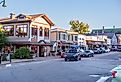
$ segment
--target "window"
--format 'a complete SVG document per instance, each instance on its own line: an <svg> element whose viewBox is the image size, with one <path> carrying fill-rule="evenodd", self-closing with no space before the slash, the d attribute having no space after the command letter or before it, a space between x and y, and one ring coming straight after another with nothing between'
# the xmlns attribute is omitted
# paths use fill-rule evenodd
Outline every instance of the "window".
<svg viewBox="0 0 121 82"><path fill-rule="evenodd" d="M16 30L16 35L19 36L27 36L27 31L28 25L26 24L20 24L22 25L17 25Z"/></svg>
<svg viewBox="0 0 121 82"><path fill-rule="evenodd" d="M63 35L63 40L67 39L66 38L66 35L64 33Z"/></svg>
<svg viewBox="0 0 121 82"><path fill-rule="evenodd" d="M49 37L49 28L45 28L44 32L44 36Z"/></svg>
<svg viewBox="0 0 121 82"><path fill-rule="evenodd" d="M37 36L37 28L32 27L32 36Z"/></svg>
<svg viewBox="0 0 121 82"><path fill-rule="evenodd" d="M4 29L7 36L14 36L14 26L12 25L7 25L9 26L4 26L3 29Z"/></svg>
<svg viewBox="0 0 121 82"><path fill-rule="evenodd" d="M43 34L43 30L41 26L39 29L39 35L42 36Z"/></svg>
<svg viewBox="0 0 121 82"><path fill-rule="evenodd" d="M79 40L78 39L77 35L76 37L75 35L75 41Z"/></svg>
<svg viewBox="0 0 121 82"><path fill-rule="evenodd" d="M73 34L72 36L72 42L73 40Z"/></svg>
<svg viewBox="0 0 121 82"><path fill-rule="evenodd" d="M68 40L70 40L70 35L68 35Z"/></svg>

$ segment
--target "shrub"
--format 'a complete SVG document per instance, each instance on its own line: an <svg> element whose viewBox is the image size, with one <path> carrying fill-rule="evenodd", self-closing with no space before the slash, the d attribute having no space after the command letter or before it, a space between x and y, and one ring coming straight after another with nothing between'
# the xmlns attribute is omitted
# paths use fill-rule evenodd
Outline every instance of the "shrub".
<svg viewBox="0 0 121 82"><path fill-rule="evenodd" d="M15 53L14 54L14 58L19 59L24 59L31 58L30 51L29 49L25 47L20 47L22 48L17 49Z"/></svg>

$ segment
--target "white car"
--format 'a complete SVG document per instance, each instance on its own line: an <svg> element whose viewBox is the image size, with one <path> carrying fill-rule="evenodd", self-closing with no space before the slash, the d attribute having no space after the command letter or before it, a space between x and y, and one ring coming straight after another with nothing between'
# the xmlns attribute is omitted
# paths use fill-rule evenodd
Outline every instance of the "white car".
<svg viewBox="0 0 121 82"><path fill-rule="evenodd" d="M110 51L109 47L108 49L105 49L105 52L110 52Z"/></svg>

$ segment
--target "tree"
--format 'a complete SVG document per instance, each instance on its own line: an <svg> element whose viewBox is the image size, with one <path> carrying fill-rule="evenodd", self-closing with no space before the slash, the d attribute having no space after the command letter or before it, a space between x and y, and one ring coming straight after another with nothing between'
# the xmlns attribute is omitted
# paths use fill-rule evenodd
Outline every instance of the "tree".
<svg viewBox="0 0 121 82"><path fill-rule="evenodd" d="M81 22L78 20L72 20L72 22L71 20L69 24L71 25L70 31L71 30L75 32L78 32L80 34L84 34L89 32L89 25L83 22Z"/></svg>
<svg viewBox="0 0 121 82"><path fill-rule="evenodd" d="M7 43L8 42L6 37L5 34L4 30L3 29L1 24L0 27L0 51L1 53L2 49Z"/></svg>
<svg viewBox="0 0 121 82"><path fill-rule="evenodd" d="M1 63L1 57L2 49L7 43L7 39L5 35L5 33L3 29L3 27L0 23L0 65Z"/></svg>

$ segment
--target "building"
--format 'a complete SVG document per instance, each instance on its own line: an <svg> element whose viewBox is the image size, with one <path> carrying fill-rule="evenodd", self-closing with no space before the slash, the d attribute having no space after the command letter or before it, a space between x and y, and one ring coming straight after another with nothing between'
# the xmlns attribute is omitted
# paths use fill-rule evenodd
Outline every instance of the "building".
<svg viewBox="0 0 121 82"><path fill-rule="evenodd" d="M83 49L87 49L86 39L86 35L78 34L78 45Z"/></svg>
<svg viewBox="0 0 121 82"><path fill-rule="evenodd" d="M104 25L102 29L93 29L91 33L94 34L96 34L98 31L99 35L101 33L115 33L118 34L116 33L121 34L121 28L116 28L114 25L113 28L106 29L105 30Z"/></svg>
<svg viewBox="0 0 121 82"><path fill-rule="evenodd" d="M87 44L89 49L92 49L100 47L107 47L107 39L109 44L109 40L107 36L103 34L86 34L86 44Z"/></svg>
<svg viewBox="0 0 121 82"><path fill-rule="evenodd" d="M57 27L58 28L51 29L51 42L53 46L52 50L53 48L53 51L59 50L66 51L69 47L71 44L77 44L78 42L78 33L76 32L72 32L74 31L67 30ZM56 46L57 46L57 47L56 48Z"/></svg>
<svg viewBox="0 0 121 82"><path fill-rule="evenodd" d="M53 51L60 50L66 51L65 50L67 47L68 49L67 36L68 38L66 30L63 29L58 27L58 28L51 29L51 42L53 46Z"/></svg>
<svg viewBox="0 0 121 82"><path fill-rule="evenodd" d="M51 26L54 26L54 23L49 19L47 15L43 14L38 14L30 15L20 14L16 16L15 14L11 13L9 18L4 18L0 19L0 24L2 24L7 36L8 36L8 39L10 43L11 51L15 52L16 50L17 49L23 46L24 46L28 47L31 51L32 52L36 54L36 56L44 56L49 55L50 47L51 46L50 43L50 32Z"/></svg>

